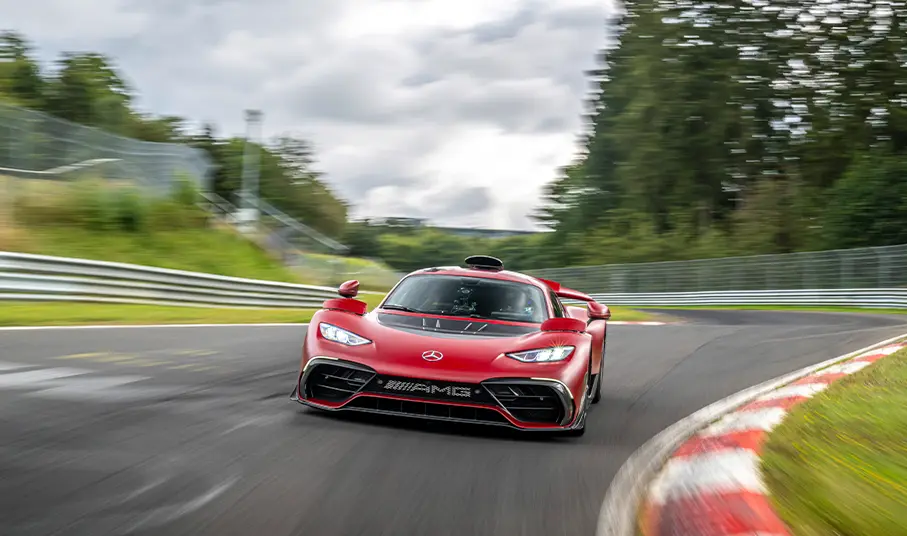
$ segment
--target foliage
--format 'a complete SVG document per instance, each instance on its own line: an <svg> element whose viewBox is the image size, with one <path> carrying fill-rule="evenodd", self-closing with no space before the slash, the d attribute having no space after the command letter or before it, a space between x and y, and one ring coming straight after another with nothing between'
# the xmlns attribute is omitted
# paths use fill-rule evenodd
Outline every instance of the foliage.
<svg viewBox="0 0 907 536"><path fill-rule="evenodd" d="M596 87L589 98L588 126L576 160L549 185L537 218L559 235L563 248L577 252L582 262L684 259L692 255L779 253L802 250L888 244L906 241L903 185L907 158L907 86L903 85L907 54L907 7L888 3L840 4L801 0L778 7L754 3L693 5L675 0L631 0L624 3L625 13L608 24L618 40L599 53L600 67L589 74Z"/></svg>
<svg viewBox="0 0 907 536"><path fill-rule="evenodd" d="M2 245L5 250L129 263L233 276L294 282L304 282L246 239L230 230L210 229L207 213L190 202L197 194L186 181L179 184L170 197L154 198L143 197L132 185L111 185L105 182L90 180L68 183L22 180L20 184L15 207L20 234L25 234L28 240L12 240L9 236Z"/></svg>
<svg viewBox="0 0 907 536"><path fill-rule="evenodd" d="M215 166L213 181L214 192L233 201L241 186L243 155L246 149L243 138L217 138L213 125L207 125L198 133L189 132L187 119L176 116L156 116L136 111L135 104L137 93L111 58L100 54L66 52L61 55L51 73L43 73L27 40L16 32L0 32L0 100L38 110L75 123L99 128L112 133L145 141L186 143L205 151ZM346 224L347 206L333 192L320 174L314 168L316 161L312 145L298 135L284 134L262 145L254 144L253 148L259 152L261 197L291 216L330 236L339 236ZM60 165L54 158L48 167Z"/></svg>

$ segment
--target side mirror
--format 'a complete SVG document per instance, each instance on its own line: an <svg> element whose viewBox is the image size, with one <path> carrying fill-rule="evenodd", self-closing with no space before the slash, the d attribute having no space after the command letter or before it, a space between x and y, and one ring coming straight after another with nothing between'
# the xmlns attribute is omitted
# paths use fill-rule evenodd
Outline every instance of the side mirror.
<svg viewBox="0 0 907 536"><path fill-rule="evenodd" d="M586 323L578 319L567 317L554 317L546 320L540 325L540 331L545 332L564 332L566 331L583 333L586 328Z"/></svg>
<svg viewBox="0 0 907 536"><path fill-rule="evenodd" d="M359 291L359 286L360 284L358 280L351 280L345 282L341 284L338 290L338 294L342 297L347 298L353 298L357 296Z"/></svg>
<svg viewBox="0 0 907 536"><path fill-rule="evenodd" d="M594 302L587 302L587 309L589 320L607 320L611 318L611 313L609 308L606 305Z"/></svg>

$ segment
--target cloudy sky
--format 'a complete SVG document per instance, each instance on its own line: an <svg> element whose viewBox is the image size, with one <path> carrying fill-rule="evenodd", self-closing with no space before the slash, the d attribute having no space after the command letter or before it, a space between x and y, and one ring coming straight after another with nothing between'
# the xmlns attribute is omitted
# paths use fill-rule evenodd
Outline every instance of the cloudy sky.
<svg viewBox="0 0 907 536"><path fill-rule="evenodd" d="M30 0L0 0L1 26L21 31L34 42L45 61L65 50L109 53L140 93L140 106L149 111L217 122L223 134L242 134L242 109L259 108L265 112L264 134L268 137L289 131L314 141L322 169L336 191L354 205L353 216L425 216L437 224L530 229L528 214L539 202L540 189L573 154L587 84L581 72L593 66L593 53L605 43L604 19L611 9L609 0Z"/></svg>

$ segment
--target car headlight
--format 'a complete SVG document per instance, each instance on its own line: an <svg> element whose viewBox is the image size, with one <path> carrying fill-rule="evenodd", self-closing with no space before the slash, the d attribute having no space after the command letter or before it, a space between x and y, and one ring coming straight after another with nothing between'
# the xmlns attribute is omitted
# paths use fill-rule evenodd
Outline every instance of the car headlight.
<svg viewBox="0 0 907 536"><path fill-rule="evenodd" d="M509 357L524 362L553 362L562 361L571 355L575 348L572 346L557 346L545 348L505 354Z"/></svg>
<svg viewBox="0 0 907 536"><path fill-rule="evenodd" d="M357 346L371 343L372 341L349 331L327 323L320 323L319 328L321 336L328 340L349 346Z"/></svg>

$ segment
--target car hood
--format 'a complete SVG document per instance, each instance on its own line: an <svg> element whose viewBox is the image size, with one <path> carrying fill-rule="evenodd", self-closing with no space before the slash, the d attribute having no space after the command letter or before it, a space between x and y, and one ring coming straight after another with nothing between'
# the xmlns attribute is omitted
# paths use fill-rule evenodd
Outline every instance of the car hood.
<svg viewBox="0 0 907 536"><path fill-rule="evenodd" d="M400 332L441 339L472 340L481 340L518 337L539 331L539 325L527 324L506 324L477 319L407 315L379 312L373 315L371 320L384 328Z"/></svg>
<svg viewBox="0 0 907 536"><path fill-rule="evenodd" d="M519 363L501 354L547 347L557 345L576 344L578 333L550 333L541 332L538 325L521 325L490 323L479 320L442 318L378 313L368 317L369 328L361 334L373 340L370 353L366 347L361 348L382 363L404 366L424 367L426 363L422 356L428 352L440 353L442 357L432 368L451 371L472 369L476 366L507 369Z"/></svg>

